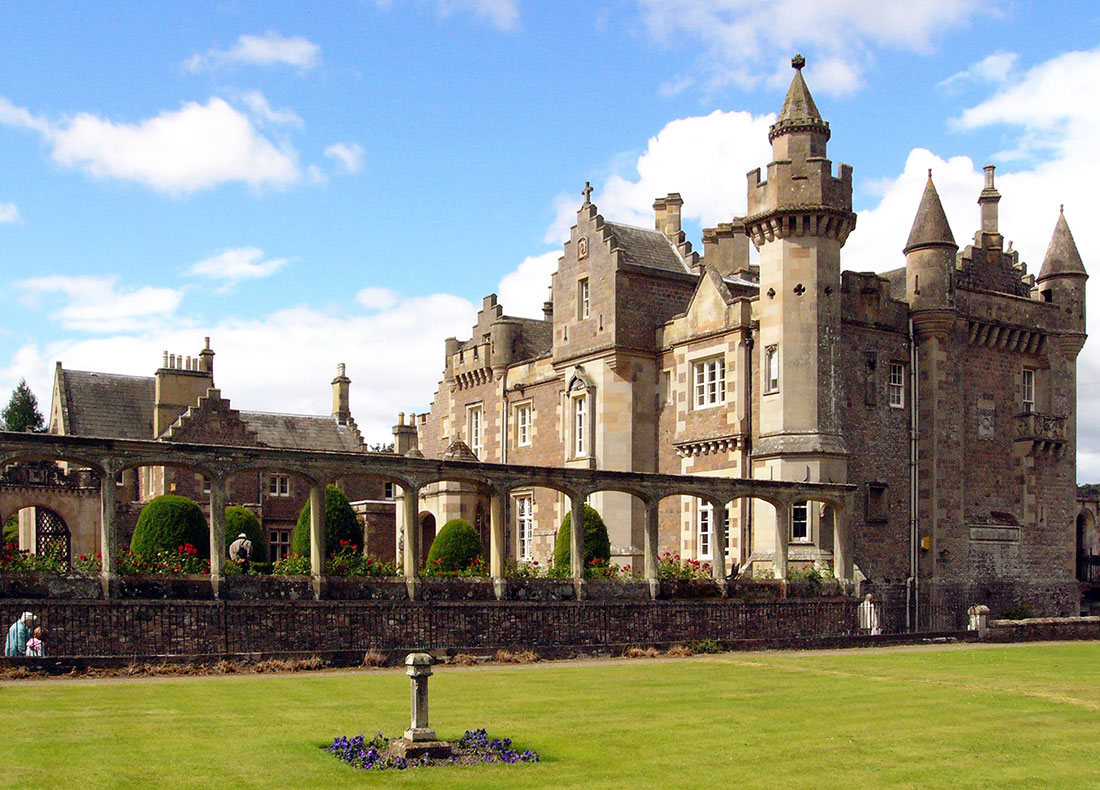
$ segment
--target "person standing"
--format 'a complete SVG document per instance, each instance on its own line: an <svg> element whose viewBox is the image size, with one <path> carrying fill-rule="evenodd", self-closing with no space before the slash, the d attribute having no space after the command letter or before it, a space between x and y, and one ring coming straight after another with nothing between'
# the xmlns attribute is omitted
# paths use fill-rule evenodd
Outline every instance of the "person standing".
<svg viewBox="0 0 1100 790"><path fill-rule="evenodd" d="M881 629L878 609L872 598L872 594L868 593L865 597L864 601L858 606L858 617L860 632L864 634L877 635L881 634Z"/></svg>
<svg viewBox="0 0 1100 790"><path fill-rule="evenodd" d="M36 618L30 611L23 613L16 622L12 624L7 633L4 655L8 657L21 657L25 655L28 640L31 636L31 627Z"/></svg>

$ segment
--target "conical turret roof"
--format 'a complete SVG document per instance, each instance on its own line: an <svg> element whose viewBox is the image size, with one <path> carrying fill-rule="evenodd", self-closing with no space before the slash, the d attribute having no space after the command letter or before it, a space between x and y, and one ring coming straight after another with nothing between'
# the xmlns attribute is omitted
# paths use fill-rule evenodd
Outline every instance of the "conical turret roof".
<svg viewBox="0 0 1100 790"><path fill-rule="evenodd" d="M903 251L906 254L915 249L933 246L947 246L958 249L931 175L930 169L928 179L907 243Z"/></svg>
<svg viewBox="0 0 1100 790"><path fill-rule="evenodd" d="M1036 282L1041 282L1048 278L1063 275L1087 275L1081 258L1064 214L1061 210L1038 277Z"/></svg>
<svg viewBox="0 0 1100 790"><path fill-rule="evenodd" d="M815 129L828 136L830 133L828 123L824 121L814 101L801 72L806 60L798 54L791 62L796 71L777 120L770 128L769 139L773 140L778 135L789 131Z"/></svg>

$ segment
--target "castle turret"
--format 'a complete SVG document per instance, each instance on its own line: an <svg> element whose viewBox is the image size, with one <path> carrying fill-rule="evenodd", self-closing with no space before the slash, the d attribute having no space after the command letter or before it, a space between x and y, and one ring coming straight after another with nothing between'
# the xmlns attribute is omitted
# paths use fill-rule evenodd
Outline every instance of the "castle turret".
<svg viewBox="0 0 1100 790"><path fill-rule="evenodd" d="M1073 355L1079 352L1085 338L1085 286L1088 276L1063 211L1061 210L1036 283L1042 300L1059 306L1063 309L1072 329L1070 335L1079 339Z"/></svg>
<svg viewBox="0 0 1100 790"><path fill-rule="evenodd" d="M913 313L914 326L918 332L946 333L955 321L953 276L957 246L929 169L927 183L905 247L907 298Z"/></svg>
<svg viewBox="0 0 1100 790"><path fill-rule="evenodd" d="M837 378L840 326L840 250L857 221L852 209L852 169L842 163L835 178L825 152L830 126L822 119L801 73L806 60L798 55L791 62L796 71L778 119L769 132L774 158L767 168L767 179L762 181L759 169L748 174L748 216L744 218L745 231L760 252L759 339L762 373L759 438L753 453L757 468L770 467L774 478L843 481L846 477L846 453L840 434L839 383Z"/></svg>

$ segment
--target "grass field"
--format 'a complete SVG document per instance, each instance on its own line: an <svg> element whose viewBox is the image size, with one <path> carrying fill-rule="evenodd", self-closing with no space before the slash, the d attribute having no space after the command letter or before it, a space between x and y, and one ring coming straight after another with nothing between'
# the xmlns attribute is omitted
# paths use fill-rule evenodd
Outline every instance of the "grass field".
<svg viewBox="0 0 1100 790"><path fill-rule="evenodd" d="M245 787L650 788L1100 787L1100 643L792 653L743 653L691 658L438 669L431 681L431 723L442 737L455 738L474 726L541 752L542 763L530 765L429 768L375 774L346 767L320 749L337 735L377 732L396 736L408 725L409 682L402 670L132 680L12 682L0 685L0 785L7 787Z"/></svg>

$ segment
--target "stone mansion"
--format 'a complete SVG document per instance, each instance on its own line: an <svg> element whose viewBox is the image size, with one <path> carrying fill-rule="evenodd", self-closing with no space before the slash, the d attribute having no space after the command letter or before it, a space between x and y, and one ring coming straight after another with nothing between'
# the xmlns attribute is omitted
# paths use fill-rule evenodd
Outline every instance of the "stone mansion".
<svg viewBox="0 0 1100 790"><path fill-rule="evenodd" d="M870 582L987 592L1006 585L1049 600L1049 609L1072 611L1078 596L1075 579L1076 358L1085 340L1085 270L1064 216L1053 217L1053 237L1036 277L1000 233L993 165L986 166L973 242L959 247L930 176L907 239L897 239L906 266L880 274L841 270L843 245L857 225L852 208L852 168L826 158L831 131L813 101L796 57L794 77L770 137L774 161L748 175L748 214L703 231L701 255L681 231L681 195L657 198L653 229L605 220L587 190L556 269L542 320L508 316L493 294L486 297L469 340L447 339L443 376L429 412L395 428L399 453L416 446L427 458L472 456L487 462L855 484L858 507L847 516L856 568ZM660 505L659 550L708 561L724 555L728 572L768 573L785 531L792 566L831 563L833 554L830 508L806 501L781 514L763 501L737 500L722 514L693 497L667 497ZM569 502L550 489L513 490L506 505L509 554L545 564ZM645 509L630 493L602 492L590 498L609 528L614 561L639 567ZM475 486L447 481L420 491L420 527L426 532L456 516L485 528L489 503Z"/></svg>

